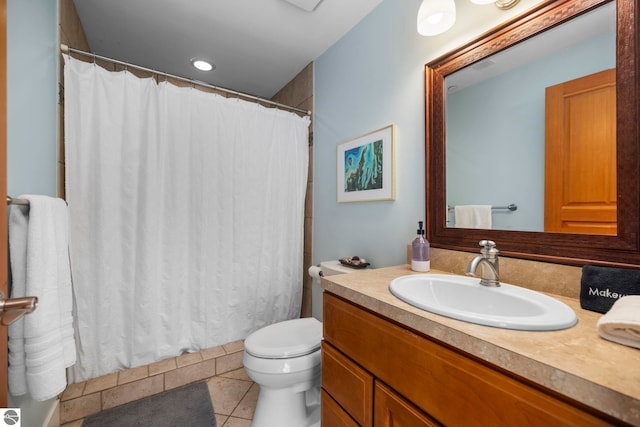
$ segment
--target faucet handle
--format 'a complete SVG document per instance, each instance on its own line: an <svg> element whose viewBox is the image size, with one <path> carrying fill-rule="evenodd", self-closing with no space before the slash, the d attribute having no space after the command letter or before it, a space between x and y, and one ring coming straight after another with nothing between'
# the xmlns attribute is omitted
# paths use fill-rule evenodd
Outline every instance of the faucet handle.
<svg viewBox="0 0 640 427"><path fill-rule="evenodd" d="M493 241L489 240L481 240L480 242L479 240L479 245L484 247L484 249L488 249L487 250L495 247L496 245L497 244Z"/></svg>
<svg viewBox="0 0 640 427"><path fill-rule="evenodd" d="M494 241L488 240L481 240L480 242L479 240L479 245L484 247L480 250L480 251L483 256L492 258L496 256L499 252L500 251L496 248L496 244Z"/></svg>

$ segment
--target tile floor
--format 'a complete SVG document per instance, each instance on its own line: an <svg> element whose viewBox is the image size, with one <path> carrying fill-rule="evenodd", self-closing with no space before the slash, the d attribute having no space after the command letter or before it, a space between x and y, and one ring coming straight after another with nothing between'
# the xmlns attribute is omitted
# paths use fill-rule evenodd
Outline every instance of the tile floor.
<svg viewBox="0 0 640 427"><path fill-rule="evenodd" d="M183 355L144 366L122 371L68 386L61 397L60 410L60 427L81 427L85 417L100 411L191 383L205 380L209 387L218 427L250 427L260 387L249 379L242 366L243 342L239 341L221 346Z"/></svg>

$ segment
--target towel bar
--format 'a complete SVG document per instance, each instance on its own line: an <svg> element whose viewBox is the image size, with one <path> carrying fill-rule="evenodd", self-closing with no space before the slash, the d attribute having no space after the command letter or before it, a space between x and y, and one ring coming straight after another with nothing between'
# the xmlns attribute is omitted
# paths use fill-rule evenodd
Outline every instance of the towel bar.
<svg viewBox="0 0 640 427"><path fill-rule="evenodd" d="M492 206L491 209L494 210L503 210L516 211L519 207L515 204L508 204L510 205L502 206ZM450 212L456 208L453 206L448 205L447 208Z"/></svg>
<svg viewBox="0 0 640 427"><path fill-rule="evenodd" d="M14 322L23 316L32 312L37 308L38 302L38 298L33 296L29 297L11 298L5 299L1 291L0 294L0 323L5 326L7 326Z"/></svg>
<svg viewBox="0 0 640 427"><path fill-rule="evenodd" d="M9 196L7 196L7 205L20 205L29 206L29 201L25 199L13 198Z"/></svg>

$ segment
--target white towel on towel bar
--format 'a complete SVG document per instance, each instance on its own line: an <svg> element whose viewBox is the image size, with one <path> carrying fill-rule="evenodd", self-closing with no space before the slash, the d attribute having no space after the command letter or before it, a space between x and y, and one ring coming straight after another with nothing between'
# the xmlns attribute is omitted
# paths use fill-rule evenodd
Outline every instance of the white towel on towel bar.
<svg viewBox="0 0 640 427"><path fill-rule="evenodd" d="M10 394L17 395L30 393L33 398L40 401L54 397L63 391L67 385L66 368L74 364L76 359L76 351L72 319L72 300L71 277L68 247L68 215L66 203L61 199L44 196L25 195L20 197L29 200L29 206L11 206L9 217L9 238L12 275L12 297L38 296L38 305L35 311L9 325L9 355L8 382Z"/></svg>
<svg viewBox="0 0 640 427"><path fill-rule="evenodd" d="M491 205L456 205L454 209L455 215L455 227L460 228L467 228L488 229L492 229L492 212Z"/></svg>

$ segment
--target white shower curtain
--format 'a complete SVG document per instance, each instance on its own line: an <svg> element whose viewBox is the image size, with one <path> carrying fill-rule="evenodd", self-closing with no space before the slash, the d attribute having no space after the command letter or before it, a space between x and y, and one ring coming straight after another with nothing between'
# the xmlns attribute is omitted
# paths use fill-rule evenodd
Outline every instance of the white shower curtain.
<svg viewBox="0 0 640 427"><path fill-rule="evenodd" d="M70 214L70 246L76 313L79 363L72 369L72 383L181 354L242 339L263 325L300 316L302 284L304 202L307 178L309 118L256 104L137 77L128 72L109 72L99 66L64 56L66 193Z"/></svg>

